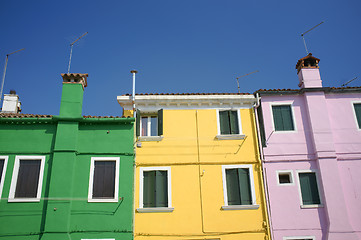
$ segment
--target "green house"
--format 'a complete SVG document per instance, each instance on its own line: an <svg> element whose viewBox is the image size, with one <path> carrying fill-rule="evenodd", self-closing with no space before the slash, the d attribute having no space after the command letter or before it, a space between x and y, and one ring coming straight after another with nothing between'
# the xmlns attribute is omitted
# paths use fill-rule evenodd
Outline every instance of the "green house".
<svg viewBox="0 0 361 240"><path fill-rule="evenodd" d="M133 239L133 214L134 118L116 117L104 117L82 116L83 89L87 86L87 74L62 74L63 84L60 112L59 116L24 114L17 113L18 103L13 104L16 109L12 112L1 112L0 117L0 240L26 239L37 240L53 240L70 239L74 240L103 239L109 239L120 240Z"/></svg>

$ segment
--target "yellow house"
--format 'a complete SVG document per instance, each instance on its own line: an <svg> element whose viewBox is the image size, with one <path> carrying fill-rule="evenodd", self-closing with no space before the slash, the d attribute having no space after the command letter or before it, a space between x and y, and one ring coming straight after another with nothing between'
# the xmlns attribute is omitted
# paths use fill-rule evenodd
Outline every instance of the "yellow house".
<svg viewBox="0 0 361 240"><path fill-rule="evenodd" d="M231 239L248 240L261 240L270 239L261 165L258 148L257 133L253 107L258 101L253 95L247 94L140 94L135 97L137 113L137 134L135 166L134 240L167 240L184 239L193 240L210 239L227 240ZM131 96L127 95L117 97L119 104L123 107L125 115L133 116Z"/></svg>

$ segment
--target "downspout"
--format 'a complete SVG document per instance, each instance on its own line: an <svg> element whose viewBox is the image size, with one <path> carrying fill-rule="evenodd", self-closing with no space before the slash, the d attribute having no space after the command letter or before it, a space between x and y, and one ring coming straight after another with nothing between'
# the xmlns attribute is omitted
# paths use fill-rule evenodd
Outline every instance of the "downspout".
<svg viewBox="0 0 361 240"><path fill-rule="evenodd" d="M136 129L136 121L137 123L136 116L135 94L135 75L137 72L136 70L132 70L131 72L133 76L133 81L132 98L133 112L133 116L135 120L133 124L133 149L134 153L133 162L133 207L132 212L133 210L132 229L132 237L135 238L135 213L136 205L135 207L136 201L136 190L135 192L136 184L136 146L137 142Z"/></svg>
<svg viewBox="0 0 361 240"><path fill-rule="evenodd" d="M256 127L258 144L259 152L259 158L256 159L260 162L261 170L261 174L262 176L261 181L261 185L264 190L265 190L265 194L261 194L263 195L263 199L265 202L265 206L264 207L267 213L268 217L266 220L268 222L267 226L268 232L272 239L275 239L274 236L272 228L272 224L270 207L269 202L269 194L267 184L267 180L265 175L266 171L263 163L264 161L264 155L263 148L260 137L259 117L258 118L257 110L260 105L260 98L258 93L256 93L256 102L254 105L255 123Z"/></svg>

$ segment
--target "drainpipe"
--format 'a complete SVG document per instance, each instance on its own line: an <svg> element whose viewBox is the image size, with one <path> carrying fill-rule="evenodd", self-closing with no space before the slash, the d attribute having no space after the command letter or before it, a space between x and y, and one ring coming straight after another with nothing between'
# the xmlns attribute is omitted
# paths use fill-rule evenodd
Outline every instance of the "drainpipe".
<svg viewBox="0 0 361 240"><path fill-rule="evenodd" d="M274 236L272 228L272 224L271 213L269 202L269 195L266 176L265 177L266 171L263 163L264 161L264 156L263 147L259 136L260 136L259 118L257 112L257 110L260 105L260 98L258 93L256 93L256 102L253 107L254 107L255 121L256 129L258 137L257 137L259 149L259 155L260 157L256 159L259 161L262 168L261 170L263 181L264 182L260 181L263 186L264 191L265 190L264 198L266 205L266 210L268 214L268 221L269 223L267 227L272 239L275 239Z"/></svg>

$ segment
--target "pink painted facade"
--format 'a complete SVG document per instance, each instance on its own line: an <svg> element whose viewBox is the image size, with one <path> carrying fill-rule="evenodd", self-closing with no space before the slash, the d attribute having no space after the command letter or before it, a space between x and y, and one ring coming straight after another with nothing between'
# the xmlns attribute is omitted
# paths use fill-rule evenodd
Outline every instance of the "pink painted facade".
<svg viewBox="0 0 361 240"><path fill-rule="evenodd" d="M269 209L273 239L278 240L294 239L331 240L346 240L361 239L361 130L358 125L353 104L357 102L361 103L361 88L323 88L318 66L319 59L313 57L310 55L298 61L299 90L261 90L257 92L261 98L259 113L261 135L264 136L263 158L266 187L268 194ZM304 204L300 181L300 175L310 172L316 177L318 193L320 202L315 204ZM291 130L277 130L275 126L274 113L272 106L282 106L280 105L290 106L293 125ZM287 175L289 179L279 180L283 175Z"/></svg>

